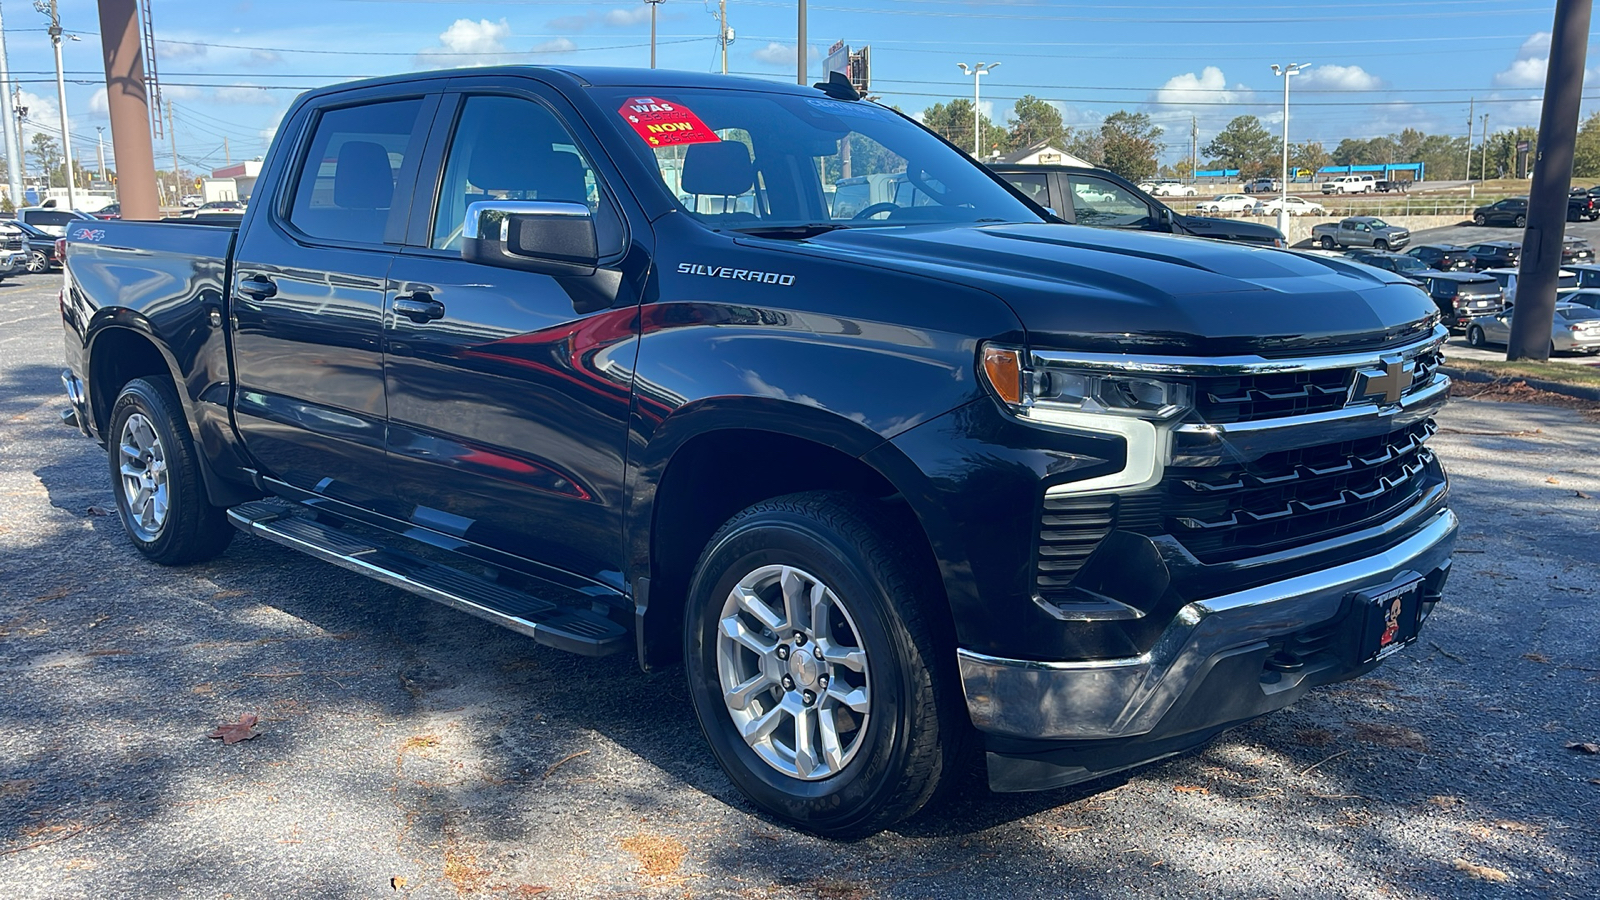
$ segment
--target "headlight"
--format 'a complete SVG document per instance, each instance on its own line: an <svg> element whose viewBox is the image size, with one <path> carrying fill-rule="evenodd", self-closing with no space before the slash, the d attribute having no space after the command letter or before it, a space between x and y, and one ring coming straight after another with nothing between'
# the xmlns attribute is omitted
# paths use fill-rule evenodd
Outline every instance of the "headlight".
<svg viewBox="0 0 1600 900"><path fill-rule="evenodd" d="M1132 376L1046 365L1031 367L1025 364L1026 355L1020 349L998 345L986 345L983 349L983 370L990 386L1003 401L1020 412L1036 408L1041 410L1119 415L1155 421L1167 421L1182 415L1192 407L1193 390L1189 384L1142 376Z"/></svg>

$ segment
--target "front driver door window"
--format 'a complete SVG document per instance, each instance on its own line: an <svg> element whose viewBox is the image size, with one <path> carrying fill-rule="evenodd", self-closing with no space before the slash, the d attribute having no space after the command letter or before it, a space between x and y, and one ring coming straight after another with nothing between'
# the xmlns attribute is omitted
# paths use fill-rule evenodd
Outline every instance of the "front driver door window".
<svg viewBox="0 0 1600 900"><path fill-rule="evenodd" d="M1075 223L1083 225L1137 229L1150 227L1154 222L1154 217L1148 204L1136 195L1108 180L1092 176L1072 175L1068 179L1068 194L1075 213Z"/></svg>

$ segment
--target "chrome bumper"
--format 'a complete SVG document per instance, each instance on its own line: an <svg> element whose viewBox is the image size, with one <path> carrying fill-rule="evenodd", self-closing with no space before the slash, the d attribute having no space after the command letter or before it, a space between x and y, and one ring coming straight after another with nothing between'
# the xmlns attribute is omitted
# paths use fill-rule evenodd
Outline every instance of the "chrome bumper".
<svg viewBox="0 0 1600 900"><path fill-rule="evenodd" d="M1444 509L1415 535L1383 553L1321 571L1185 605L1147 653L1136 657L1078 662L1049 662L1003 659L958 649L960 672L971 718L981 732L1008 737L1049 740L1124 739L1154 732L1191 689L1208 678L1216 662L1239 651L1335 618L1349 594L1406 578L1426 576L1448 565L1458 525L1457 516ZM1239 683L1238 690L1263 692L1259 706L1264 710L1288 704L1297 693L1284 684Z"/></svg>

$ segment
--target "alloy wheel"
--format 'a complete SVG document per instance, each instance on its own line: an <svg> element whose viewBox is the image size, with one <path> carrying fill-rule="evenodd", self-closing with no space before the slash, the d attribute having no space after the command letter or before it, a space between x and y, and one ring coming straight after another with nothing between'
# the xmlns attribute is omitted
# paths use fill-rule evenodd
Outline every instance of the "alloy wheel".
<svg viewBox="0 0 1600 900"><path fill-rule="evenodd" d="M141 540L154 541L159 537L168 517L169 507L168 469L163 446L153 424L144 414L135 412L124 423L119 440L119 452L123 494L128 508L130 524Z"/></svg>

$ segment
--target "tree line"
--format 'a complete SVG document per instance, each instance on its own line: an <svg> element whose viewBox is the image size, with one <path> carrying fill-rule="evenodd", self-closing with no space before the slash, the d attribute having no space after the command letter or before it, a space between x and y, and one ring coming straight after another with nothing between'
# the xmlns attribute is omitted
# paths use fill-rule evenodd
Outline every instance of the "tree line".
<svg viewBox="0 0 1600 900"><path fill-rule="evenodd" d="M983 157L1012 152L1043 142L1134 181L1155 177L1186 178L1192 175L1193 162L1186 158L1174 164L1161 165L1163 130L1145 113L1119 109L1094 126L1068 126L1055 105L1030 94L1015 101L1008 123L997 123L982 115L976 117ZM1367 139L1345 138L1330 149L1321 141L1290 143L1290 165L1315 171L1327 166L1423 163L1428 180L1457 180L1467 178L1469 138L1461 135L1429 134L1415 128L1406 128L1396 133ZM1238 115L1214 137L1200 147L1199 169L1238 169L1244 179L1280 174L1282 162L1282 138L1253 115ZM1514 175L1517 142L1538 140L1536 128L1519 127L1472 138L1471 177L1500 177ZM971 100L957 99L927 107L921 121L964 151L973 147L974 108ZM1600 180L1600 111L1580 124L1573 177L1580 180Z"/></svg>

